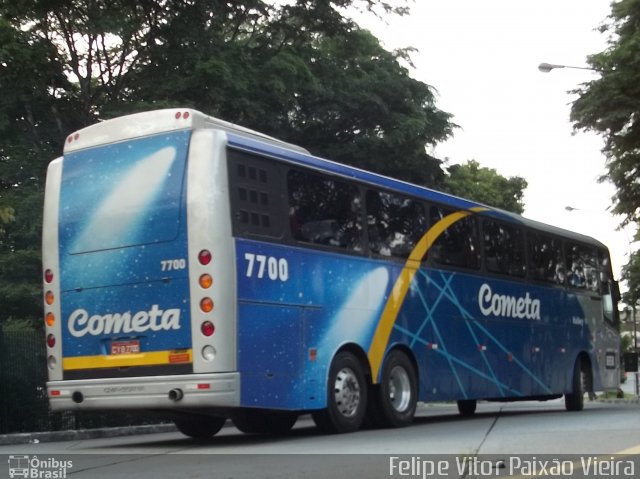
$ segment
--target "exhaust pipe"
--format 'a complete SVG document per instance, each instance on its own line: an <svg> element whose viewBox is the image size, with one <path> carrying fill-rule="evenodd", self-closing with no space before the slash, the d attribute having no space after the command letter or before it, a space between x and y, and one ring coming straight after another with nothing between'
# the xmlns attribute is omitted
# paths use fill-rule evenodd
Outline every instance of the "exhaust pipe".
<svg viewBox="0 0 640 479"><path fill-rule="evenodd" d="M168 394L168 398L172 401L176 402L181 400L184 396L184 394L182 390L178 388L177 388L170 390Z"/></svg>
<svg viewBox="0 0 640 479"><path fill-rule="evenodd" d="M77 391L72 394L72 401L78 404L82 403L84 401L84 397L82 393L78 391Z"/></svg>

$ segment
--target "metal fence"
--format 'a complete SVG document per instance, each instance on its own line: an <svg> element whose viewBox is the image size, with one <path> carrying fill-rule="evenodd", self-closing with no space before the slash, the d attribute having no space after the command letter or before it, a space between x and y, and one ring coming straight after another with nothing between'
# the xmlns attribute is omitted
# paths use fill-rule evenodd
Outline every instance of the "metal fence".
<svg viewBox="0 0 640 479"><path fill-rule="evenodd" d="M147 424L160 422L156 419L143 417L129 413L52 412L49 407L46 391L47 372L46 367L46 348L43 330L24 328L15 329L0 325L0 434L23 432L33 432L65 430Z"/></svg>

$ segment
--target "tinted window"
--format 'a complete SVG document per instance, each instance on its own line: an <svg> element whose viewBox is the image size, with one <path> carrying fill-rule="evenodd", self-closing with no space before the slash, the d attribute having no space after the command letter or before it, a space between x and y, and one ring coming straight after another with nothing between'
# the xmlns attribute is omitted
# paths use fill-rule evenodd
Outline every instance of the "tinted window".
<svg viewBox="0 0 640 479"><path fill-rule="evenodd" d="M369 245L372 252L383 256L408 257L415 245L427 230L427 221L424 210L421 204L408 198L384 192L368 191L366 196Z"/></svg>
<svg viewBox="0 0 640 479"><path fill-rule="evenodd" d="M243 152L232 150L228 150L229 163L228 167L231 186L231 193L234 229L236 234L254 234L263 236L282 237L282 225L281 214L282 204L279 193L282 189L277 172L278 165L269 159Z"/></svg>
<svg viewBox="0 0 640 479"><path fill-rule="evenodd" d="M428 255L429 260L437 264L474 269L478 269L480 265L480 256L477 221L476 217L472 216L467 216L454 223L443 231L438 237L430 249ZM435 206L430 207L430 223L433 227L436 223L454 211Z"/></svg>
<svg viewBox="0 0 640 479"><path fill-rule="evenodd" d="M598 291L597 264L596 249L572 243L567 243L566 248L566 268L568 285L575 288L586 289L593 291Z"/></svg>
<svg viewBox="0 0 640 479"><path fill-rule="evenodd" d="M533 279L557 284L564 284L566 275L564 264L562 258L562 244L560 240L546 235L533 233L529 235L530 240L530 262L531 272Z"/></svg>
<svg viewBox="0 0 640 479"><path fill-rule="evenodd" d="M299 241L336 247L357 251L362 251L361 199L357 187L344 182L335 180L318 174L292 170L287 176L290 224L293 238Z"/></svg>
<svg viewBox="0 0 640 479"><path fill-rule="evenodd" d="M520 277L524 276L525 272L524 240L522 230L516 227L489 219L483 220L483 236L485 260L485 266L489 272Z"/></svg>

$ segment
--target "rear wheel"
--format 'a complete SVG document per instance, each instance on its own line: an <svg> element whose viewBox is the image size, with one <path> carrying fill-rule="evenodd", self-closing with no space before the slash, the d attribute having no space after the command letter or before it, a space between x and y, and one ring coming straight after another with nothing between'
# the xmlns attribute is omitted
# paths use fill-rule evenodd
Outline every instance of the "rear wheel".
<svg viewBox="0 0 640 479"><path fill-rule="evenodd" d="M417 382L415 369L410 359L403 352L396 350L391 352L385 361L382 372L380 384L373 389L369 404L368 417L368 422L377 427L404 427L411 423L415 414L417 402Z"/></svg>
<svg viewBox="0 0 640 479"><path fill-rule="evenodd" d="M214 416L185 416L173 419L178 430L185 435L197 439L208 439L212 437L220 431L226 422L226 418Z"/></svg>
<svg viewBox="0 0 640 479"><path fill-rule="evenodd" d="M572 380L572 392L565 395L565 406L568 411L581 411L584 407L584 395L589 388L590 381L589 380L589 374L590 374L588 365L579 358L575 363Z"/></svg>
<svg viewBox="0 0 640 479"><path fill-rule="evenodd" d="M327 387L327 408L313 413L312 417L318 428L325 432L332 433L343 433L358 430L362 424L366 410L367 398L367 384L361 363L354 355L348 352L339 352L331 363Z"/></svg>
<svg viewBox="0 0 640 479"><path fill-rule="evenodd" d="M234 413L233 418L234 425L242 432L247 433L280 435L285 434L291 430L298 418L298 413L290 411L269 410L261 409L242 409Z"/></svg>

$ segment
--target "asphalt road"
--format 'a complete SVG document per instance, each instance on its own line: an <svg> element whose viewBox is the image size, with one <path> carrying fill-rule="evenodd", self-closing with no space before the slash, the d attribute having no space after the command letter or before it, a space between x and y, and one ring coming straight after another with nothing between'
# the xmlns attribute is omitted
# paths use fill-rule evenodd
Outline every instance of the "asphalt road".
<svg viewBox="0 0 640 479"><path fill-rule="evenodd" d="M475 417L459 418L455 405L443 404L421 406L414 424L404 429L366 430L350 434L329 436L319 434L308 417L301 418L289 435L282 437L246 435L229 425L210 441L197 442L176 433L169 433L0 447L0 455L37 457L41 467L49 472L63 461L72 461L64 477L77 478L107 477L111 479L136 477L157 479L179 477L206 478L288 478L465 477L492 477L505 475L506 469L498 465L513 456L577 461L584 457L593 460L617 454L635 454L636 464L640 454L640 405L588 402L583 412L566 412L562 401L502 404L480 403ZM459 470L454 463L464 456L479 461L477 471ZM627 471L619 468L610 477L640 477L640 463L631 470L627 463ZM0 478L8 470L0 462ZM592 477L604 477L601 471ZM533 474L519 474L529 478ZM448 460L449 468L443 466Z"/></svg>

